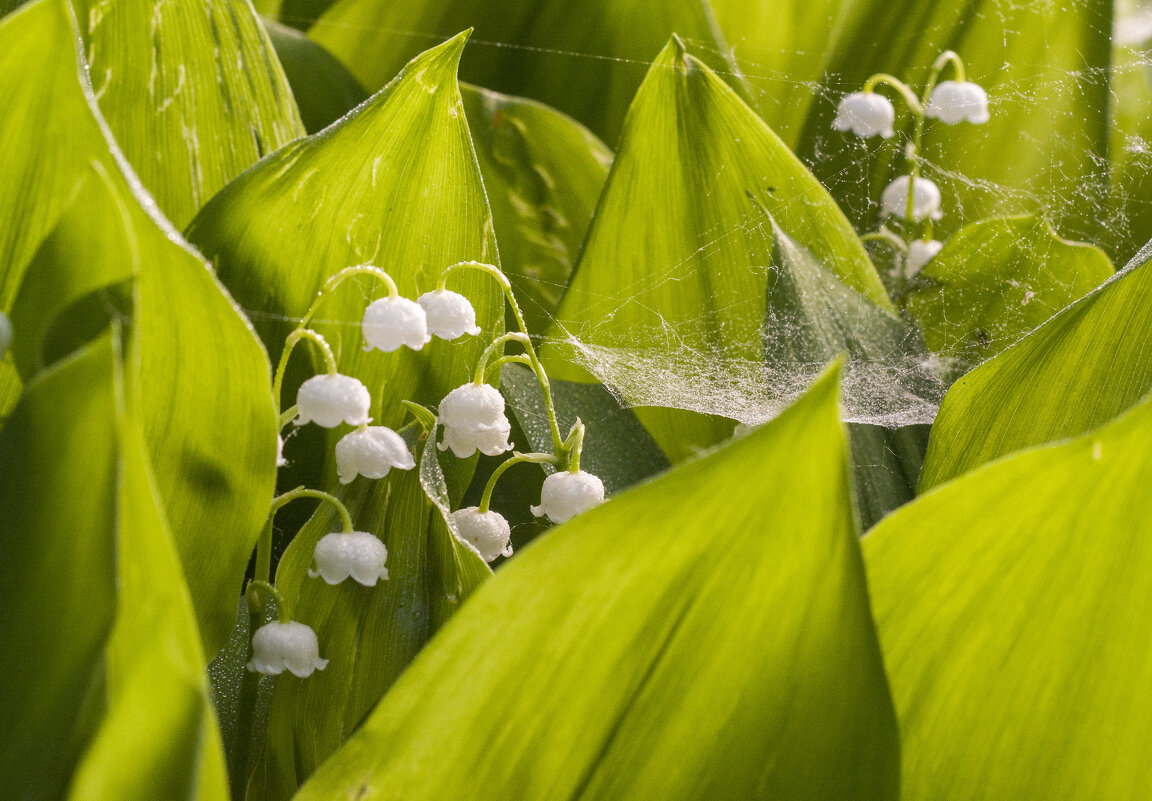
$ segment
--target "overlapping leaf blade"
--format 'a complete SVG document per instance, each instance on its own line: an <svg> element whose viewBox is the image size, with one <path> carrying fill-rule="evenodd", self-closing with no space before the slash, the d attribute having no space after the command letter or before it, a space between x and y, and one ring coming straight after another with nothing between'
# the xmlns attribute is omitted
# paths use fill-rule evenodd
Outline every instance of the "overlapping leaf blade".
<svg viewBox="0 0 1152 801"><path fill-rule="evenodd" d="M57 236L42 249L43 266L33 278L39 286L20 290L28 308L13 312L18 320L44 322L57 311L66 285L71 297L130 275L136 278L130 302L133 323L129 357L141 367L128 376L132 390L141 393L140 407L154 476L185 569L206 650L215 652L233 625L234 598L270 499L275 475L275 419L269 391L268 358L248 325L202 261L164 219L140 204L152 204L133 177L122 173L123 160L109 138L77 61L77 36L71 25L69 6L61 0L40 0L4 21L0 34L6 52L41 49L53 67L30 82L20 71L2 74L8 85L37 85L40 90L17 97L10 116L25 119L44 104L67 110L70 116L46 127L37 144L43 152L68 151L58 160L39 164L33 159L19 166L19 180L39 182L26 201L58 223L62 209L49 193L62 184L73 207ZM38 227L21 225L19 216L0 229L20 249L43 243ZM34 370L42 362L41 343L21 343L23 369ZM76 327L68 317L54 323L60 331ZM74 205L86 192L91 209ZM23 272L9 274L14 289ZM84 162L72 163L71 152L80 153ZM40 335L39 323L28 334Z"/></svg>
<svg viewBox="0 0 1152 801"><path fill-rule="evenodd" d="M364 798L581 798L895 798L898 744L871 623L848 494L846 442L837 418L835 378L826 378L781 418L709 457L676 469L551 532L514 559L477 593L421 656L350 741L301 791L303 801L352 794Z"/></svg>
<svg viewBox="0 0 1152 801"><path fill-rule="evenodd" d="M1152 623L1146 580L1152 567L1152 522L1143 503L1152 474L1152 405L1145 401L1121 419L1066 444L1030 450L986 466L924 496L884 521L864 541L869 584L904 739L903 796L910 801L959 799L1084 798L1138 799L1152 780L1147 754L1152 744L1152 660L1147 645Z"/></svg>
<svg viewBox="0 0 1152 801"><path fill-rule="evenodd" d="M1034 216L983 221L965 227L948 241L944 249L925 266L908 298L908 309L919 323L930 349L959 361L961 369L973 366L1003 350L1066 306L1091 291L1114 273L1106 255L1094 246L1061 240L1046 222Z"/></svg>
<svg viewBox="0 0 1152 801"><path fill-rule="evenodd" d="M122 150L167 217L182 228L210 196L265 154L281 147L304 133L288 84L268 40L249 4L230 0L123 0L111 4L100 0L74 0L95 90L102 112Z"/></svg>
<svg viewBox="0 0 1152 801"><path fill-rule="evenodd" d="M710 65L727 75L736 87L745 88L708 5L694 0L514 0L456 0L444 3L427 3L416 0L341 0L331 4L313 24L308 14L297 16L295 24L311 25L308 34L342 60L367 87L378 87L426 44L429 35L447 35L466 26L476 26L478 40L461 65L464 80L497 91L541 101L577 119L610 145L614 145L627 109L650 60L673 32L705 44ZM568 68L557 68L557 58L569 61Z"/></svg>
<svg viewBox="0 0 1152 801"><path fill-rule="evenodd" d="M984 463L1028 446L1061 440L1096 428L1132 406L1152 389L1152 362L1147 355L1152 331L1152 269L1147 248L1128 267L1084 298L1067 307L1023 339L957 381L948 392L933 428L920 485L922 491Z"/></svg>

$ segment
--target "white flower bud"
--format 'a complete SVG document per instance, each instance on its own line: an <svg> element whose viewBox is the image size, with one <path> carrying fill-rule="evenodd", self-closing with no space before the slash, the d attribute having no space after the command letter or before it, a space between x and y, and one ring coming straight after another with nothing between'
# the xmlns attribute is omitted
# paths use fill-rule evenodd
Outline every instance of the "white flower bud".
<svg viewBox="0 0 1152 801"><path fill-rule="evenodd" d="M936 118L948 124L954 124L965 121L975 124L984 124L990 119L987 94L984 89L977 84L966 81L962 82L947 80L938 84L933 90L925 107L925 115L930 118Z"/></svg>
<svg viewBox="0 0 1152 801"><path fill-rule="evenodd" d="M475 548L486 562L491 562L501 555L507 557L512 555L512 546L510 540L510 525L504 517L495 511L481 513L478 507L468 507L451 513L451 517L456 527L459 537Z"/></svg>
<svg viewBox="0 0 1152 801"><path fill-rule="evenodd" d="M327 534L317 542L312 556L317 570L309 569L308 574L310 578L321 577L330 585L338 584L350 577L364 586L374 586L379 579L388 580L388 571L385 565L387 558L387 549L383 542L371 533L361 532Z"/></svg>
<svg viewBox="0 0 1152 801"><path fill-rule="evenodd" d="M437 290L420 296L417 301L426 314L429 331L436 336L446 340L453 340L465 334L476 335L480 333L480 329L476 324L476 317L474 309L468 299L462 295L448 290Z"/></svg>
<svg viewBox="0 0 1152 801"><path fill-rule="evenodd" d="M917 274L943 247L943 243L935 240L915 240L909 246L905 261L905 274L910 277Z"/></svg>
<svg viewBox="0 0 1152 801"><path fill-rule="evenodd" d="M916 177L913 190L912 221L919 221L929 218L938 219L942 216L941 207L941 193L936 184L928 178ZM881 197L881 210L883 216L894 216L904 220L907 209L907 200L910 176L900 176L890 183L883 191Z"/></svg>
<svg viewBox="0 0 1152 801"><path fill-rule="evenodd" d="M259 628L252 638L253 656L246 666L249 671L270 675L278 675L286 669L298 677L303 678L309 676L315 670L324 670L329 660L319 658L318 641L315 632L307 625L293 621L283 623L274 621Z"/></svg>
<svg viewBox="0 0 1152 801"><path fill-rule="evenodd" d="M419 303L400 297L386 297L372 302L366 309L362 324L362 332L366 342L365 350L376 348L385 352L392 352L405 345L414 350L419 350L431 340L425 311Z"/></svg>
<svg viewBox="0 0 1152 801"><path fill-rule="evenodd" d="M350 484L358 474L370 479L380 479L385 477L391 469L409 470L415 468L415 461L403 438L392 429L380 426L365 426L351 432L338 441L335 448L335 454L340 483Z"/></svg>
<svg viewBox="0 0 1152 801"><path fill-rule="evenodd" d="M543 483L540 505L531 507L532 514L538 517L547 516L553 523L562 523L604 502L604 485L598 477L581 470L575 473L564 471L554 473L548 476Z"/></svg>
<svg viewBox="0 0 1152 801"><path fill-rule="evenodd" d="M2 312L0 312L0 359L3 359L11 345L13 340L13 329L9 318Z"/></svg>
<svg viewBox="0 0 1152 801"><path fill-rule="evenodd" d="M440 450L451 449L458 458L468 457L476 451L492 456L511 450L512 446L508 441L510 423L504 413L505 400L495 388L485 384L468 383L451 391L442 401L439 408L439 421L444 429L444 440L439 445Z"/></svg>
<svg viewBox="0 0 1152 801"><path fill-rule="evenodd" d="M358 426L368 424L371 398L367 389L357 378L336 374L322 374L311 377L302 383L297 394L297 404L298 416L295 421L299 426L313 422L323 427L334 428L343 422Z"/></svg>
<svg viewBox="0 0 1152 801"><path fill-rule="evenodd" d="M276 465L279 468L287 465L288 463L283 454L284 440L282 436L278 436L277 442Z"/></svg>
<svg viewBox="0 0 1152 801"><path fill-rule="evenodd" d="M839 103L836 117L832 125L835 130L842 131L850 130L859 137L866 138L877 135L885 139L894 136L893 126L895 113L892 103L885 96L871 92L857 92L844 96Z"/></svg>

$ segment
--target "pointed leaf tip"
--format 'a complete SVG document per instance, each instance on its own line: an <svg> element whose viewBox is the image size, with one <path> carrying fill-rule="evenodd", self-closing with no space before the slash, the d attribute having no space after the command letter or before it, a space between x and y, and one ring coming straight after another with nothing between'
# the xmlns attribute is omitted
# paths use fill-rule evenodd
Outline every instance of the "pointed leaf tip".
<svg viewBox="0 0 1152 801"><path fill-rule="evenodd" d="M684 41L677 33L673 33L656 60L657 64L672 66L682 73L686 73L692 65L693 58L688 52Z"/></svg>

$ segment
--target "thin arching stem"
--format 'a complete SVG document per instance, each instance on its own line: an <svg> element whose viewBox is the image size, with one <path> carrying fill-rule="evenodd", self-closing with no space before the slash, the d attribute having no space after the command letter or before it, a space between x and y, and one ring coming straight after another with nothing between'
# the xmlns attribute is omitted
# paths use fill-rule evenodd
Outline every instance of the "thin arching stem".
<svg viewBox="0 0 1152 801"><path fill-rule="evenodd" d="M497 482L504 472L513 466L520 463L555 464L559 462L558 457L550 454L534 453L516 453L496 467L487 482L478 507L480 513L488 513L492 494Z"/></svg>
<svg viewBox="0 0 1152 801"><path fill-rule="evenodd" d="M273 384L273 398L277 409L279 409L282 387L285 374L292 352L297 344L304 339L310 340L320 349L326 364L328 374L332 375L338 372L337 362L330 347L322 335L310 329L304 328L297 328L287 338L276 369Z"/></svg>

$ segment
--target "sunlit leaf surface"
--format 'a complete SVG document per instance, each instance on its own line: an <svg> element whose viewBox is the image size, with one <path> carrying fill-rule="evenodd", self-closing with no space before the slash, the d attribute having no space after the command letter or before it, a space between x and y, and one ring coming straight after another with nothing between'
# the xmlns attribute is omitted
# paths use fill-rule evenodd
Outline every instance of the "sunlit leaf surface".
<svg viewBox="0 0 1152 801"><path fill-rule="evenodd" d="M864 539L869 584L900 721L904 759L901 797L910 800L1141 799L1152 779L1147 753L1152 746L1152 655L1147 647L1152 624L1146 580L1152 568L1152 520L1142 502L1152 477L1152 406L1146 401L1121 419L1071 442L1018 454L980 469L938 489L893 514Z"/></svg>
<svg viewBox="0 0 1152 801"><path fill-rule="evenodd" d="M895 727L870 616L847 486L847 446L837 416L835 378L825 378L801 401L775 421L718 452L623 494L539 539L487 582L428 647L351 740L301 791L301 800L336 798L612 799L897 798L898 750Z"/></svg>

